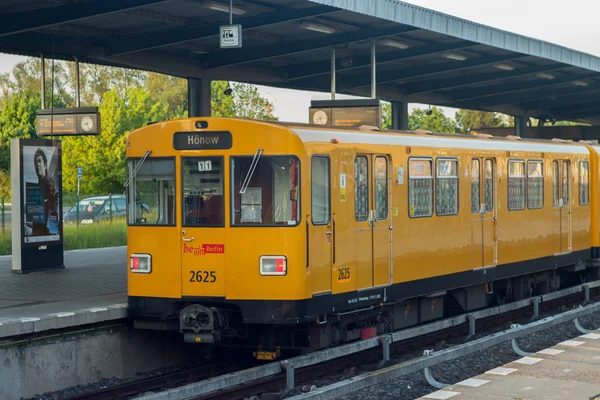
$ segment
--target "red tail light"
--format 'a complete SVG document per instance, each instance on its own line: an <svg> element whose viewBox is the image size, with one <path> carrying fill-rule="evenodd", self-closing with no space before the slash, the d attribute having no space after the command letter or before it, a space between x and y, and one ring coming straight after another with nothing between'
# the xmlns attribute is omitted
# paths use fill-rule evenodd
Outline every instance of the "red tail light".
<svg viewBox="0 0 600 400"><path fill-rule="evenodd" d="M285 256L260 256L260 274L263 275L282 276L287 274L287 260Z"/></svg>
<svg viewBox="0 0 600 400"><path fill-rule="evenodd" d="M147 273L146 274L151 272L151 255L147 254L132 254L131 257L130 267L132 272L137 273Z"/></svg>

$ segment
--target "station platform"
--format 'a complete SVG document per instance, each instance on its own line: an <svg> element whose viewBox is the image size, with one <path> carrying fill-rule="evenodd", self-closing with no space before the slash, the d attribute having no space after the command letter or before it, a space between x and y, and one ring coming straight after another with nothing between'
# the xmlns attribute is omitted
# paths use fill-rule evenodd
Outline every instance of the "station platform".
<svg viewBox="0 0 600 400"><path fill-rule="evenodd" d="M477 399L525 399L529 400L540 399L589 399L600 400L600 329L557 344L553 347L545 349L488 371L478 376L460 382L424 396L418 399L452 399L456 400Z"/></svg>
<svg viewBox="0 0 600 400"><path fill-rule="evenodd" d="M65 269L25 274L16 274L11 272L12 256L0 256L0 339L8 337L53 329L57 329L124 318L127 312L127 250L125 246L112 248L65 251Z"/></svg>

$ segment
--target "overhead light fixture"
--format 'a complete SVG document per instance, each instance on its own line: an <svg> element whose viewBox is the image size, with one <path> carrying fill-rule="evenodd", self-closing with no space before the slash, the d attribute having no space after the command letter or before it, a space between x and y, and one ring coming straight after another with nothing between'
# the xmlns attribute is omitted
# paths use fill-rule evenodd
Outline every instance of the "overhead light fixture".
<svg viewBox="0 0 600 400"><path fill-rule="evenodd" d="M213 1L205 1L203 6L206 8L218 11L225 12L229 13L229 5L227 4L220 3ZM232 13L238 15L242 15L246 13L246 10L242 9L242 8L233 6L235 7L232 7Z"/></svg>
<svg viewBox="0 0 600 400"><path fill-rule="evenodd" d="M300 25L302 29L310 30L322 33L330 34L335 33L335 29L332 27L326 25L314 23L312 22L304 22Z"/></svg>
<svg viewBox="0 0 600 400"><path fill-rule="evenodd" d="M385 39L381 39L378 43L385 46L392 47L402 49L408 49L409 47L408 45L404 43L399 41L386 38Z"/></svg>
<svg viewBox="0 0 600 400"><path fill-rule="evenodd" d="M536 75L537 77L551 80L555 79L555 76L547 73L542 73L544 72L540 73L539 73Z"/></svg>
<svg viewBox="0 0 600 400"><path fill-rule="evenodd" d="M454 53L446 53L441 56L443 57L454 60L460 61L464 61L468 58L467 57L460 54Z"/></svg>
<svg viewBox="0 0 600 400"><path fill-rule="evenodd" d="M514 70L514 67L508 64L502 63L498 63L500 64L496 64L492 66L495 68L510 71Z"/></svg>
<svg viewBox="0 0 600 400"><path fill-rule="evenodd" d="M587 87L589 84L587 82L583 81L573 81L572 84L576 86Z"/></svg>

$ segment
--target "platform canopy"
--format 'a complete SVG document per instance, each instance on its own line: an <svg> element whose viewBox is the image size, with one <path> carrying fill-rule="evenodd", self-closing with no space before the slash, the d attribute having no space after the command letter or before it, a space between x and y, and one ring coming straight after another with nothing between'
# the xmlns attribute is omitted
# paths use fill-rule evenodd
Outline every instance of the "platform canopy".
<svg viewBox="0 0 600 400"><path fill-rule="evenodd" d="M395 0L234 0L234 23L243 26L243 47L239 49L219 49L219 26L229 23L228 0L0 0L0 52L71 60L147 70L188 78L229 80L311 91L329 91L331 83L331 47L336 48L337 92L367 96L371 95L371 42L377 39L377 97L387 101L413 102L461 108L498 111L513 115L560 120L600 121L600 58L549 43L478 24Z"/></svg>

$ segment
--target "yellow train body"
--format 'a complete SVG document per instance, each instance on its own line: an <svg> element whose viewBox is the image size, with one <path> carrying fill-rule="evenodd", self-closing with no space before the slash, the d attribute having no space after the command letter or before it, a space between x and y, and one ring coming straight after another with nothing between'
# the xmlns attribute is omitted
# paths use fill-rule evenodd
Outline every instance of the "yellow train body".
<svg viewBox="0 0 600 400"><path fill-rule="evenodd" d="M511 288L511 278L551 271L544 283L553 282L558 268L580 266L591 260L600 246L598 203L600 196L598 152L600 147L560 141L534 141L404 132L335 129L220 118L193 118L153 124L130 133L127 143L130 176L142 159L140 170L154 168L153 160L165 160L173 164L172 181L159 204L170 214L160 225L134 218L133 188L129 190L128 252L132 260L139 254L151 255L151 271L138 271L132 262L128 277L128 291L133 318L141 320L175 320L183 332L187 325L179 319L184 308L196 304L239 311L244 324L300 324L326 321L328 315L369 307L381 307L414 298L439 299L452 290L469 287L484 287L483 296L496 292L522 292L522 288ZM278 272L264 272L261 262L274 262ZM187 189L191 182L202 182L207 177L199 193ZM463 306L469 301L463 296L456 297ZM214 140L213 132L229 133ZM192 334L200 335L202 330L196 324ZM258 158L254 173L251 161ZM429 319L421 314L419 322Z"/></svg>

